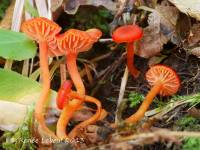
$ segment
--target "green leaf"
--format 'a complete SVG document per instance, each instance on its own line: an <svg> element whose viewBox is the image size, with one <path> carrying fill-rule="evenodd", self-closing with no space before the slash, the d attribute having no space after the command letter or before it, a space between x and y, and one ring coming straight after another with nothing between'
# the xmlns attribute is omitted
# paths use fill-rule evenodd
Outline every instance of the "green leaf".
<svg viewBox="0 0 200 150"><path fill-rule="evenodd" d="M0 29L0 56L6 59L17 60L19 61L22 60L34 57L36 53L37 48L35 43L24 34L19 32L16 32L8 30Z"/></svg>
<svg viewBox="0 0 200 150"><path fill-rule="evenodd" d="M15 129L22 123L23 119L26 115L27 107L28 106L36 102L39 98L41 91L41 85L37 82L12 71L3 69L0 68L0 129L7 130L11 130L11 131ZM49 104L52 108L56 109L56 105L55 101L56 97L56 92L52 90L51 90L49 98Z"/></svg>

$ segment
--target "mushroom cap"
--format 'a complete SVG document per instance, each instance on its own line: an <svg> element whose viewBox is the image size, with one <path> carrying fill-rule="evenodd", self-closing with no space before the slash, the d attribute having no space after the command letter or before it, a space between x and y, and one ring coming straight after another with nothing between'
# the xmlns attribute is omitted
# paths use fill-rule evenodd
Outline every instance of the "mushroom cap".
<svg viewBox="0 0 200 150"><path fill-rule="evenodd" d="M57 41L59 49L65 50L67 53L65 54L73 53L77 54L77 53L86 51L90 49L95 42L99 39L101 35L101 31L97 29L92 29L85 31L83 31L75 29L71 29L58 36L57 37Z"/></svg>
<svg viewBox="0 0 200 150"><path fill-rule="evenodd" d="M138 27L140 26L134 25L123 25L125 26L118 27L113 33L112 37L113 41L115 41L117 43L130 43L136 40L138 40L142 38L143 33L142 28Z"/></svg>
<svg viewBox="0 0 200 150"><path fill-rule="evenodd" d="M63 109L64 105L68 103L70 99L69 94L71 91L72 86L72 82L70 80L66 80L66 82L65 80L58 92L58 94L56 100L57 107L60 109Z"/></svg>
<svg viewBox="0 0 200 150"><path fill-rule="evenodd" d="M90 36L94 42L97 42L102 35L102 33L99 29L93 28L91 29L86 30L86 31Z"/></svg>
<svg viewBox="0 0 200 150"><path fill-rule="evenodd" d="M67 53L63 50L58 48L57 41L55 37L47 41L48 47L48 55L49 57L62 56L66 54Z"/></svg>
<svg viewBox="0 0 200 150"><path fill-rule="evenodd" d="M46 18L40 17L38 18L34 18L24 22L23 23L21 28L24 33L25 33L34 40L38 41L36 42L42 41L46 41L53 38L54 36L60 32L61 28L61 27L54 22Z"/></svg>
<svg viewBox="0 0 200 150"><path fill-rule="evenodd" d="M163 96L169 96L175 94L179 89L180 85L180 81L179 77L174 70L167 66L163 65L155 65L148 70L146 74L146 78L148 82L151 86L153 86L158 83L161 82L162 86L160 91L159 94Z"/></svg>

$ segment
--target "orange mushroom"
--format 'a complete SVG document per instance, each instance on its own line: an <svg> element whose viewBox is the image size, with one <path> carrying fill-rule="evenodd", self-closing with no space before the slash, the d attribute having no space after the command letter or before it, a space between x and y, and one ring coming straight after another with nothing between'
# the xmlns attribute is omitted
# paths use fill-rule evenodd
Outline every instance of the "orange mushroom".
<svg viewBox="0 0 200 150"><path fill-rule="evenodd" d="M176 93L179 89L180 85L180 81L178 76L175 71L168 67L164 65L155 65L148 70L146 74L146 78L152 88L151 89L145 98L143 102L137 111L137 112L132 115L128 118L127 117L126 122L131 123L135 123L141 119L142 118L152 102L154 98L157 94L160 94L162 96L170 96Z"/></svg>
<svg viewBox="0 0 200 150"><path fill-rule="evenodd" d="M66 62L68 71L69 71L70 76L79 94L85 94L85 88L79 73L77 68L76 61L77 56L79 52L81 52L88 51L96 41L100 38L101 34L101 31L97 29L91 29L85 32L86 31L82 31L74 29L71 29L69 30L63 34L58 36L57 39L57 43L60 50L65 51L66 56L67 58ZM94 36L91 36L90 31L90 30L92 31L92 35L94 35L94 31L96 31L98 33L96 37L94 39Z"/></svg>
<svg viewBox="0 0 200 150"><path fill-rule="evenodd" d="M113 32L112 39L117 43L127 43L127 64L129 72L136 78L139 76L140 72L135 68L134 63L134 41L139 40L141 39L143 34L142 30L139 26L135 25L125 25L118 28Z"/></svg>
<svg viewBox="0 0 200 150"><path fill-rule="evenodd" d="M66 62L68 71L73 82L76 88L78 93L81 95L85 95L85 89L84 85L77 68L76 61L77 56L79 52L83 52L89 50L95 42L99 39L102 34L100 30L96 29L91 29L86 31L82 31L74 29L70 29L63 34L58 36L57 39L57 43L60 50L65 51L66 57L67 57ZM80 107L83 102L82 100L74 99L67 104L63 109L60 117L57 124L57 136L61 138L68 138L67 134L65 133L65 129L73 113ZM86 124L94 122L93 121L91 117L89 120L89 123L86 119ZM99 116L98 115L98 110L95 115ZM63 118L68 118L64 120L63 119Z"/></svg>
<svg viewBox="0 0 200 150"><path fill-rule="evenodd" d="M66 135L65 131L67 126L62 124L66 124L66 120L68 123L74 111L78 110L77 109L76 103L73 103L74 100L71 99L77 99L75 100L90 102L96 104L97 108L95 115L83 122L76 126L73 130L73 132L70 132L69 137L70 138L74 138L77 134L78 129L83 128L92 122L94 122L99 119L100 115L101 117L101 112L102 110L100 101L92 97L86 95L82 95L78 93L71 90L72 84L70 81L65 81L61 87L58 92L57 98L57 102L58 108L63 109L67 109L67 111L62 111L62 113L57 124L57 133L58 137L62 139L66 139L68 138ZM74 108L73 106L74 104Z"/></svg>
<svg viewBox="0 0 200 150"><path fill-rule="evenodd" d="M39 43L39 52L40 64L42 81L42 91L39 99L36 104L35 111L35 115L36 119L39 123L44 131L46 131L50 136L55 137L56 137L54 133L50 130L48 128L45 123L45 120L43 110L43 106L47 103L48 99L49 92L50 88L50 76L48 66L48 50L49 52L48 45L48 41L53 39L55 36L55 35L59 33L61 29L57 24L50 20L40 17L42 18L36 18L25 21L22 25L22 31L28 35L31 38Z"/></svg>

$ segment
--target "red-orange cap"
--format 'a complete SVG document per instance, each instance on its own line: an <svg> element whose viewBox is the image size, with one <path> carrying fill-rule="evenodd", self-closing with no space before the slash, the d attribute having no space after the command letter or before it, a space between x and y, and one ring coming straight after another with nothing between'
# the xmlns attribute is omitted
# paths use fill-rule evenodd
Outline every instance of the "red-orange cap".
<svg viewBox="0 0 200 150"><path fill-rule="evenodd" d="M34 18L24 22L23 23L21 28L23 32L27 34L29 36L34 40L38 41L42 41L47 40L52 38L61 31L61 27L54 22L46 18L40 17L38 18Z"/></svg>
<svg viewBox="0 0 200 150"><path fill-rule="evenodd" d="M50 57L61 56L66 55L66 51L63 50L58 48L57 41L55 37L47 41L48 47L48 56Z"/></svg>
<svg viewBox="0 0 200 150"><path fill-rule="evenodd" d="M180 81L179 77L174 70L167 66L163 65L155 65L148 70L146 74L146 78L150 85L153 86L158 83L161 82L162 86L160 91L159 94L163 96L170 96L176 93L179 89L180 85Z"/></svg>
<svg viewBox="0 0 200 150"><path fill-rule="evenodd" d="M115 41L117 43L130 43L136 40L138 40L142 38L143 33L142 28L138 27L140 26L134 25L123 25L125 26L118 27L113 33L112 37L113 41Z"/></svg>
<svg viewBox="0 0 200 150"><path fill-rule="evenodd" d="M91 28L93 29L89 29L85 31L90 35L91 39L95 42L97 42L102 35L102 34L101 30L95 28Z"/></svg>
<svg viewBox="0 0 200 150"><path fill-rule="evenodd" d="M65 81L64 82L58 92L56 100L57 107L60 109L63 109L64 105L68 103L70 99L69 96L68 96L71 91L72 85L71 81L67 80Z"/></svg>
<svg viewBox="0 0 200 150"><path fill-rule="evenodd" d="M95 38L96 37L90 35L95 35L95 34L91 34L86 31L83 31L75 29L71 29L67 31L64 34L57 36L57 41L59 49L65 50L68 53L74 53L76 54L80 52L86 51L90 49L94 43L95 42L99 39L99 36ZM100 34L97 34L98 35Z"/></svg>

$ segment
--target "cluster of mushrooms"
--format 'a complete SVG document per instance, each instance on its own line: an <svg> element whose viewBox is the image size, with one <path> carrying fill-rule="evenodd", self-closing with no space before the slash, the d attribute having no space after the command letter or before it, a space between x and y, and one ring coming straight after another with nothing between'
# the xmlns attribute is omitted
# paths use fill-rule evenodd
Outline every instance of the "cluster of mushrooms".
<svg viewBox="0 0 200 150"><path fill-rule="evenodd" d="M99 120L103 119L106 115L106 111L103 109L99 100L93 97L86 95L85 88L77 67L76 61L78 53L81 52L88 51L92 47L94 43L98 41L102 34L102 32L98 29L91 29L84 31L74 29L70 29L64 33L60 34L61 28L54 22L45 18L39 17L41 18L36 18L23 22L21 30L39 44L39 53L42 84L42 91L40 97L35 106L35 117L42 130L51 138L68 140L74 138L78 135L80 129L94 123ZM136 113L125 119L125 122L130 123L135 123L144 117L144 115L152 102L154 97L158 94L165 96L169 96L176 93L178 91L180 84L179 78L175 71L168 67L163 65L155 65L148 70L146 74L146 79L152 87L139 108ZM48 100L50 88L50 75L48 65L48 58L55 56L66 56L66 61L67 69L71 78L72 82L70 80L66 80L58 91L56 102L57 102L57 107L62 110L62 111L57 123L56 134L48 128L45 122L44 111L44 107ZM130 72L136 79L138 77L140 72L133 66L134 58L134 41L141 39L143 34L142 29L136 25L124 25L115 30L112 35L113 41L117 43L127 43L127 65ZM66 131L67 126L74 113L83 106L84 102L88 102L93 103L97 106L95 114L90 118L77 125L68 133ZM76 91L71 90L74 84ZM117 126L116 124L111 124L113 128Z"/></svg>

